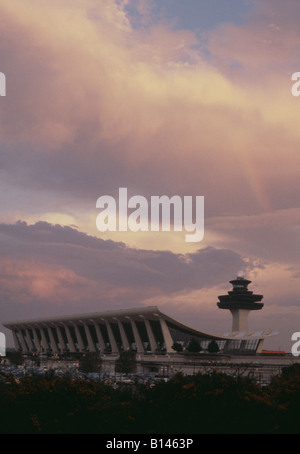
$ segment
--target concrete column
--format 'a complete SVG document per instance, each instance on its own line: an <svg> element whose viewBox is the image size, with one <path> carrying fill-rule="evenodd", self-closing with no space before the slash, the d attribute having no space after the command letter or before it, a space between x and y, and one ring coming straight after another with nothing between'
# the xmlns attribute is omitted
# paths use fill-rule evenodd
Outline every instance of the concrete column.
<svg viewBox="0 0 300 454"><path fill-rule="evenodd" d="M93 322L95 327L97 337L100 348L101 351L103 352L106 348L106 346L102 335L98 324L99 323Z"/></svg>
<svg viewBox="0 0 300 454"><path fill-rule="evenodd" d="M62 353L65 349L67 352L67 347L64 340L60 330L60 327L59 326L55 326L55 327L59 341L60 349Z"/></svg>
<svg viewBox="0 0 300 454"><path fill-rule="evenodd" d="M26 336L28 344L29 349L32 351L34 350L34 346L32 340L30 336L29 330L27 327L25 330L26 334Z"/></svg>
<svg viewBox="0 0 300 454"><path fill-rule="evenodd" d="M261 353L263 346L264 343L264 339L260 339L258 345L256 353Z"/></svg>
<svg viewBox="0 0 300 454"><path fill-rule="evenodd" d="M145 350L142 342L140 338L140 336L138 332L137 325L136 327L135 321L131 320L130 320L132 328L135 341L137 348L137 353L144 353Z"/></svg>
<svg viewBox="0 0 300 454"><path fill-rule="evenodd" d="M77 351L75 345L71 336L71 334L68 326L66 325L64 325L65 331L67 336L69 347L70 352L75 353Z"/></svg>
<svg viewBox="0 0 300 454"><path fill-rule="evenodd" d="M58 353L59 351L59 350L54 337L52 332L51 327L46 328L48 329L48 333L50 338L51 344L51 348L54 353Z"/></svg>
<svg viewBox="0 0 300 454"><path fill-rule="evenodd" d="M163 335L166 349L167 352L173 352L172 347L173 343L174 343L167 325L165 320L162 318L160 318L160 322Z"/></svg>
<svg viewBox="0 0 300 454"><path fill-rule="evenodd" d="M154 353L157 349L157 343L153 334L153 333L149 320L145 319L145 324L149 340L150 344L151 351Z"/></svg>
<svg viewBox="0 0 300 454"><path fill-rule="evenodd" d="M118 320L117 320L119 328L122 341L124 351L129 350L130 348L128 340L122 323Z"/></svg>
<svg viewBox="0 0 300 454"><path fill-rule="evenodd" d="M34 340L34 342L37 352L41 352L42 349L41 344L38 337L37 333L36 328L32 328Z"/></svg>
<svg viewBox="0 0 300 454"><path fill-rule="evenodd" d="M16 350L22 349L22 346L18 339L16 334L17 330L13 330L12 332L15 346Z"/></svg>
<svg viewBox="0 0 300 454"><path fill-rule="evenodd" d="M42 347L44 350L45 351L51 348L50 347L48 344L44 331L43 327L42 326L40 329L42 340Z"/></svg>
<svg viewBox="0 0 300 454"><path fill-rule="evenodd" d="M78 342L76 343L78 343L79 351L83 351L85 350L85 346L79 330L78 325L77 326L74 322L74 326L76 337Z"/></svg>
<svg viewBox="0 0 300 454"><path fill-rule="evenodd" d="M90 352L96 352L96 348L93 341L88 325L85 323L84 322L84 327L88 343L88 347Z"/></svg>
<svg viewBox="0 0 300 454"><path fill-rule="evenodd" d="M27 347L25 342L24 337L22 333L22 330L20 329L19 328L18 332L20 340L22 351L25 352L27 351Z"/></svg>
<svg viewBox="0 0 300 454"><path fill-rule="evenodd" d="M112 353L119 353L119 350L113 334L111 327L109 322L105 320L105 322L107 329Z"/></svg>

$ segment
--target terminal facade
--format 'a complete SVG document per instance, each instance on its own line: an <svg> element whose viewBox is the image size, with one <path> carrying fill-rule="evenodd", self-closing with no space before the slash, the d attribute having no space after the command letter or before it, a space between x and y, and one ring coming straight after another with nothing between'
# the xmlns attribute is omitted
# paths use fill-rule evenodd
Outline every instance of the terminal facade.
<svg viewBox="0 0 300 454"><path fill-rule="evenodd" d="M271 335L270 331L258 332L248 330L247 318L250 311L263 308L263 304L256 301L262 299L262 295L255 295L247 289L250 282L243 277L240 273L235 280L230 281L234 288L226 295L220 296L218 306L222 309L229 309L233 317L233 328L231 333L226 335L215 335L189 327L161 312L158 307L145 307L68 316L17 321L4 323L5 327L11 329L16 349L28 354L33 353L43 353L51 355L71 355L89 352L99 352L104 355L115 355L122 351L132 350L141 355L146 354L162 355L176 351L187 351L192 340L199 345L199 351L207 352L212 342L217 346L217 351L225 354L252 355L261 352L265 337Z"/></svg>
<svg viewBox="0 0 300 454"><path fill-rule="evenodd" d="M46 361L49 367L63 367L78 363L78 359L89 352L98 352L102 360L102 367L111 374L115 371L115 362L123 351L136 351L137 372L145 373L152 372L169 376L179 371L185 374L193 374L210 370L218 370L225 373L245 373L252 376L261 383L266 383L284 367L300 362L300 358L284 352L269 352L263 349L264 339L279 333L269 330L262 331L248 330L248 316L251 311L257 311L263 308L262 295L256 295L248 289L249 282L240 271L235 279L230 281L232 288L227 294L219 296L216 304L219 309L228 309L232 315L232 326L230 332L213 334L188 326L162 312L157 306L53 317L5 322L2 325L11 330L14 340L15 348L29 358L39 358ZM188 347L193 343L198 346L198 350L192 350ZM214 343L214 350L209 349Z"/></svg>
<svg viewBox="0 0 300 454"><path fill-rule="evenodd" d="M300 361L300 358L285 357L272 354L268 357L263 349L263 340L278 333L271 331L251 331L248 327L248 318L250 311L257 311L263 308L262 295L256 295L247 288L250 283L240 272L235 280L230 281L233 288L225 295L219 296L216 304L219 309L228 309L232 315L232 329L227 333L213 334L188 326L164 313L156 306L52 317L4 322L4 326L12 331L16 350L20 351L26 356L40 357L61 363L61 360L76 361L89 352L98 352L101 357L104 369L112 372L115 368L115 362L122 351L136 351L137 371L142 373L155 372L168 375L179 371L188 374L206 371L209 366L228 373L246 366L247 374L251 372L261 381L268 379L287 365ZM198 350L192 350L188 347L193 343L198 346ZM214 350L209 349L214 343Z"/></svg>
<svg viewBox="0 0 300 454"><path fill-rule="evenodd" d="M180 351L186 351L192 341L196 341L199 346L199 350L203 352L209 351L209 347L213 341L220 353L246 355L256 354L261 351L264 339L271 332L235 331L225 335L215 335L189 327L161 312L157 306L83 314L78 315L7 322L3 325L12 331L16 349L26 354L35 353L43 353L56 356L71 355L89 352L99 352L104 355L115 355L122 351L132 350L139 354L148 354L163 355L167 353L174 353L174 344L180 347Z"/></svg>
<svg viewBox="0 0 300 454"><path fill-rule="evenodd" d="M185 325L161 312L158 307L144 307L139 308L88 314L84 314L54 318L47 318L5 323L4 326L12 330L16 349L26 353L42 353L60 355L94 352L100 352L106 355L117 354L121 351L132 350L140 354L151 354L162 355L166 353L174 353L173 344L181 345L183 352L193 339L200 345L201 351L207 351L211 342L215 341L220 352L232 354L254 354L261 350L264 337L263 333L237 333L230 336L219 336L196 330Z"/></svg>

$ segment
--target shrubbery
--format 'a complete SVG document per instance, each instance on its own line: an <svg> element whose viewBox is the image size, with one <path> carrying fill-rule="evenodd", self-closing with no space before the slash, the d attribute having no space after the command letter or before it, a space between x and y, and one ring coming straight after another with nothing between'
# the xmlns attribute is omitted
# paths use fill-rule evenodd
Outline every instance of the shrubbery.
<svg viewBox="0 0 300 454"><path fill-rule="evenodd" d="M0 382L0 396L1 434L48 434L89 434L212 434L264 433L268 434L291 433L300 433L300 368L292 366L275 378L269 386L261 387L250 380L242 377L236 378L223 374L215 373L191 376L177 375L167 383L161 382L152 388L141 386L124 389L115 389L102 383L84 380L73 380L69 377L58 377L53 374L42 376L25 377L17 381L12 377L4 377Z"/></svg>

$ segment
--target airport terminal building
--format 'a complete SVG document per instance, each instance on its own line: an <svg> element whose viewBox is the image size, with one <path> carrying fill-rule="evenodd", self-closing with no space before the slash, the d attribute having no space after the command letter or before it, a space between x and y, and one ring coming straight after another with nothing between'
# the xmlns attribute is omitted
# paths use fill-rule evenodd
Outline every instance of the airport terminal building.
<svg viewBox="0 0 300 454"><path fill-rule="evenodd" d="M192 341L199 346L199 351L210 351L210 347L213 341L219 353L229 354L248 355L259 353L262 348L264 337L274 334L269 331L248 331L248 316L250 311L263 309L262 295L256 295L248 289L249 282L241 272L235 280L229 281L234 288L225 295L220 296L217 304L220 309L228 309L232 312L233 321L231 333L217 335L198 330L185 325L160 311L158 307L146 307L57 317L8 322L3 325L12 331L16 349L28 354L33 352L57 355L71 355L89 352L99 352L104 355L115 355L123 351L132 350L141 355L146 354L162 355L176 351L187 351Z"/></svg>
<svg viewBox="0 0 300 454"><path fill-rule="evenodd" d="M260 351L265 337L270 332L240 332L232 333L228 336L211 334L191 328L161 312L156 306L76 315L60 317L36 319L4 323L4 326L12 331L16 349L26 353L32 352L59 355L93 352L100 352L106 355L117 354L121 351L133 350L140 354L148 354L163 355L167 353L174 353L173 344L180 344L183 350L187 349L192 340L196 340L202 351L207 351L211 342L215 340L220 352L231 354L254 354Z"/></svg>
<svg viewBox="0 0 300 454"><path fill-rule="evenodd" d="M113 370L115 362L122 351L136 351L138 369L143 372L164 370L171 371L180 370L190 374L200 370L204 362L210 359L226 365L233 362L257 361L263 348L263 343L266 338L275 335L275 331L249 331L248 326L248 316L251 311L262 310L262 295L256 295L247 289L250 282L240 273L235 280L230 281L233 287L227 294L218 297L217 308L230 310L232 317L232 327L230 332L213 334L188 326L164 313L156 306L71 315L5 322L4 326L12 331L16 350L21 351L24 355L62 360L76 360L88 352L98 352L101 356L104 365L108 370ZM197 349L189 348L193 344Z"/></svg>

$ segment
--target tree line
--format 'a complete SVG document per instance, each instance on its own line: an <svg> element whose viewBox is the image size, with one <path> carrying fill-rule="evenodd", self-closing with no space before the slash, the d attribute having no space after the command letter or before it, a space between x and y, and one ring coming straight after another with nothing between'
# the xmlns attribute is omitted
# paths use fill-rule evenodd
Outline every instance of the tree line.
<svg viewBox="0 0 300 454"><path fill-rule="evenodd" d="M269 385L262 387L249 378L239 376L235 377L213 371L209 373L186 376L179 373L166 383L162 381L151 388L145 385L135 385L116 389L102 382L82 379L73 379L67 375L60 377L51 372L44 375L25 376L20 379L0 373L0 433L5 434L229 434L300 434L300 365L294 365L284 369L280 375L275 376Z"/></svg>

